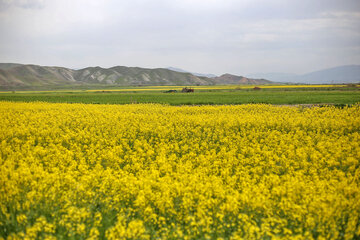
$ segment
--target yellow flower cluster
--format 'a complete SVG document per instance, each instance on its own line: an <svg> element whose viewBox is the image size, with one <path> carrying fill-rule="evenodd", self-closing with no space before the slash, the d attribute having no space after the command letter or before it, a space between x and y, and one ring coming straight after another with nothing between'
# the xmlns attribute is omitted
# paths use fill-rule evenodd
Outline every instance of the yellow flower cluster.
<svg viewBox="0 0 360 240"><path fill-rule="evenodd" d="M360 105L338 108L329 106L308 108L264 105L214 106L188 106L178 107L151 104L135 105L100 105L0 102L0 239L251 239L351 239L360 237Z"/></svg>

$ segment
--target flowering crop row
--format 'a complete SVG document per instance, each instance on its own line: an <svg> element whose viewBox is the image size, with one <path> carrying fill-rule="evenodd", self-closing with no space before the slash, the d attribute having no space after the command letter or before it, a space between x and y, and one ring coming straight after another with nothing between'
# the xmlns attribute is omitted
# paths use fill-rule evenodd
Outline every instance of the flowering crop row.
<svg viewBox="0 0 360 240"><path fill-rule="evenodd" d="M360 105L342 108L324 107L305 108L267 105L215 106L191 106L177 107L150 104L138 105L100 105L0 102L0 239L223 239L351 239L360 237Z"/></svg>

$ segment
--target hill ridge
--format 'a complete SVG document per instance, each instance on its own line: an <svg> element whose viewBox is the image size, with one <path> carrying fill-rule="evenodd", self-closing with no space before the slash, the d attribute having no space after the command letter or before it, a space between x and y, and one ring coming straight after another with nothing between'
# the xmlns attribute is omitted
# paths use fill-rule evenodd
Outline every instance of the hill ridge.
<svg viewBox="0 0 360 240"><path fill-rule="evenodd" d="M259 79L252 79L241 76L231 75L232 77L221 76L212 78L201 76L196 76L188 72L179 72L164 68L145 68L137 67L115 66L108 68L104 68L99 66L91 67L87 67L80 69L73 69L56 66L43 66L31 64L0 63L0 87L4 88L21 87L29 87L79 84L84 85L100 84L125 86L134 85L192 85L247 84L262 84L271 83L270 81Z"/></svg>

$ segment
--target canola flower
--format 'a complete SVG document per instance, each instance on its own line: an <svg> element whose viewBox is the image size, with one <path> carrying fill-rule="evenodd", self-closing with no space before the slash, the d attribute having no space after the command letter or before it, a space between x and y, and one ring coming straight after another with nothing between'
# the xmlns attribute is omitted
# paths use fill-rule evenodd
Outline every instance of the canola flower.
<svg viewBox="0 0 360 240"><path fill-rule="evenodd" d="M360 238L360 105L355 105L341 109L330 106L309 108L263 105L259 104L234 106L190 106L176 107L152 104L126 105L101 105L0 102L0 239L349 239Z"/></svg>

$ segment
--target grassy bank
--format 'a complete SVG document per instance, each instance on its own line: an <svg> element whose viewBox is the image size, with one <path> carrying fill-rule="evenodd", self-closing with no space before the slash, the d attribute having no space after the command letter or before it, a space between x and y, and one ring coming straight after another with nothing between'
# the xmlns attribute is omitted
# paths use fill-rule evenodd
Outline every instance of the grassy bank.
<svg viewBox="0 0 360 240"><path fill-rule="evenodd" d="M85 103L108 104L154 103L174 105L197 105L214 104L218 105L225 104L267 103L268 104L313 104L326 103L342 105L360 102L360 91L352 90L345 91L341 90L305 90L289 91L286 89L282 90L276 89L265 89L267 90L253 91L242 90L238 91L222 91L218 90L200 91L193 93L166 93L158 91L152 92L138 91L127 92L115 91L75 92L54 92L0 93L0 100L11 101L31 102L35 101L65 103Z"/></svg>

